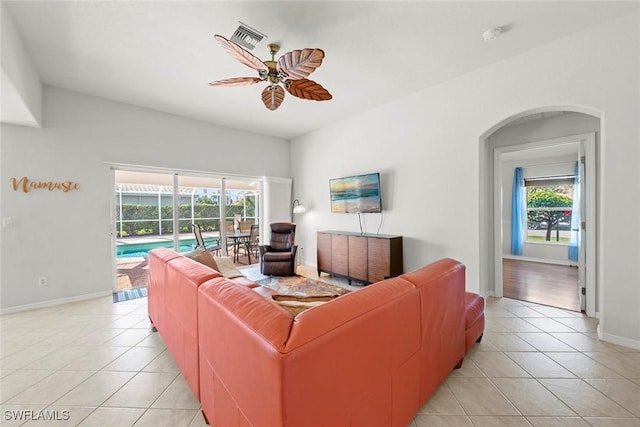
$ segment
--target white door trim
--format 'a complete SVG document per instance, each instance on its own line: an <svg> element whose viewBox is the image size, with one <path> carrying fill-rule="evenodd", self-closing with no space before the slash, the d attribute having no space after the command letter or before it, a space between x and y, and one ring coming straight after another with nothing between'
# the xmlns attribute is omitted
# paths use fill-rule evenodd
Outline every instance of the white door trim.
<svg viewBox="0 0 640 427"><path fill-rule="evenodd" d="M513 145L494 149L494 179L493 183L494 199L494 223L495 297L503 297L503 283L502 264L503 260L502 247L502 225L503 221L502 208L502 180L503 174L501 160L502 154L536 148L540 148L565 144L578 143L583 144L586 160L587 212L588 224L586 230L586 265L590 268L586 268L586 314L590 317L596 317L596 226L597 222L596 213L596 166L595 133L586 133L565 137Z"/></svg>

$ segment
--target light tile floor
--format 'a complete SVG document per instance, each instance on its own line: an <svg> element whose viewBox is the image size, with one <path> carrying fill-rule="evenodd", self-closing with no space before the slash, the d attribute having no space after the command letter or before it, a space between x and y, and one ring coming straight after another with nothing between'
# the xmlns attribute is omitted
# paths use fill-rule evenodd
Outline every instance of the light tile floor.
<svg viewBox="0 0 640 427"><path fill-rule="evenodd" d="M200 408L157 333L151 332L147 315L146 298L113 304L110 296L86 301L0 316L0 425L5 426L172 426L205 426ZM470 350L461 369L455 370L410 423L410 427L438 426L515 427L525 426L544 427L564 426L577 427L640 427L640 351L599 341L596 336L596 321L577 313L514 300L489 298L486 310L487 323L484 339ZM68 420L23 420L28 415L64 418Z"/></svg>

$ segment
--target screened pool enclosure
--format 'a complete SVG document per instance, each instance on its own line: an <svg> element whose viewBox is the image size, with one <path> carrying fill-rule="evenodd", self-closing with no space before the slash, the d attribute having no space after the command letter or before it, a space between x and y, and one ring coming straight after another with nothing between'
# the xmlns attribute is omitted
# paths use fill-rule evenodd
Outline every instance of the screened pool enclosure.
<svg viewBox="0 0 640 427"><path fill-rule="evenodd" d="M237 231L240 224L260 224L261 182L255 179L231 178L208 176L192 176L177 174L115 170L113 233L115 238L116 288L121 289L146 286L148 280L146 259L149 251L158 247L166 247L185 253L197 247L191 224L199 224L206 246L221 246L220 255L233 255L233 247L229 245L227 237Z"/></svg>

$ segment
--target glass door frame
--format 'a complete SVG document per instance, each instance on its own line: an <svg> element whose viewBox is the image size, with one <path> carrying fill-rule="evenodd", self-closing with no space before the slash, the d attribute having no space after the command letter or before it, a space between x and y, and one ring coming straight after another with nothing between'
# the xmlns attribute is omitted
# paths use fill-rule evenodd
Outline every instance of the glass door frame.
<svg viewBox="0 0 640 427"><path fill-rule="evenodd" d="M116 201L117 189L116 171L162 175L172 175L172 204L173 212L172 216L173 230L172 236L173 240L173 248L177 253L180 249L179 187L180 176L194 178L198 177L220 179L220 227L220 241L223 246L223 254L226 254L226 232L223 221L226 217L227 205L226 194L227 181L236 181L255 182L257 185L255 190L258 201L255 213L258 217L258 222L262 236L263 223L264 177L215 173L208 172L137 166L122 164L110 164L111 200L110 240L112 249L112 284L113 292L117 291L117 257L116 253L117 225L116 210L118 205Z"/></svg>

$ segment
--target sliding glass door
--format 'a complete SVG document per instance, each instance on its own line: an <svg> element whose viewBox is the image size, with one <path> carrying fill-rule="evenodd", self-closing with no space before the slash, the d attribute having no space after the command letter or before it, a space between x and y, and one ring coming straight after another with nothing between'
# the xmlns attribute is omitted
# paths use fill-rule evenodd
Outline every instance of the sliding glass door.
<svg viewBox="0 0 640 427"><path fill-rule="evenodd" d="M248 264L256 262L255 255L253 259L248 255L247 248L250 238L259 240L260 210L260 187L259 182L252 180L245 180L237 178L226 179L224 183L225 204L224 217L224 241L226 250L228 255L233 257L234 262L240 264ZM257 233L255 227L253 237L251 234L252 225L258 225Z"/></svg>
<svg viewBox="0 0 640 427"><path fill-rule="evenodd" d="M115 181L115 205L114 222L116 279L115 288L119 290L146 286L148 282L147 256L149 251L158 247L167 247L183 253L193 250L197 245L191 224L200 225L206 247L221 246L220 255L232 255L233 245L227 243L227 234L235 232L234 225L260 224L260 181L248 178L228 178L216 176L169 172L149 172L114 169Z"/></svg>
<svg viewBox="0 0 640 427"><path fill-rule="evenodd" d="M192 224L196 224L200 227L206 247L213 247L217 245L220 239L220 225L222 198L222 178L212 177L201 177L177 175L178 187L178 237L181 243L177 249L181 252L186 252L195 248L195 243Z"/></svg>
<svg viewBox="0 0 640 427"><path fill-rule="evenodd" d="M147 255L149 250L158 247L174 247L173 230L173 219L174 213L173 204L173 175L156 173L115 170L115 222L114 226L115 246L116 290L144 287L148 285L148 274Z"/></svg>

